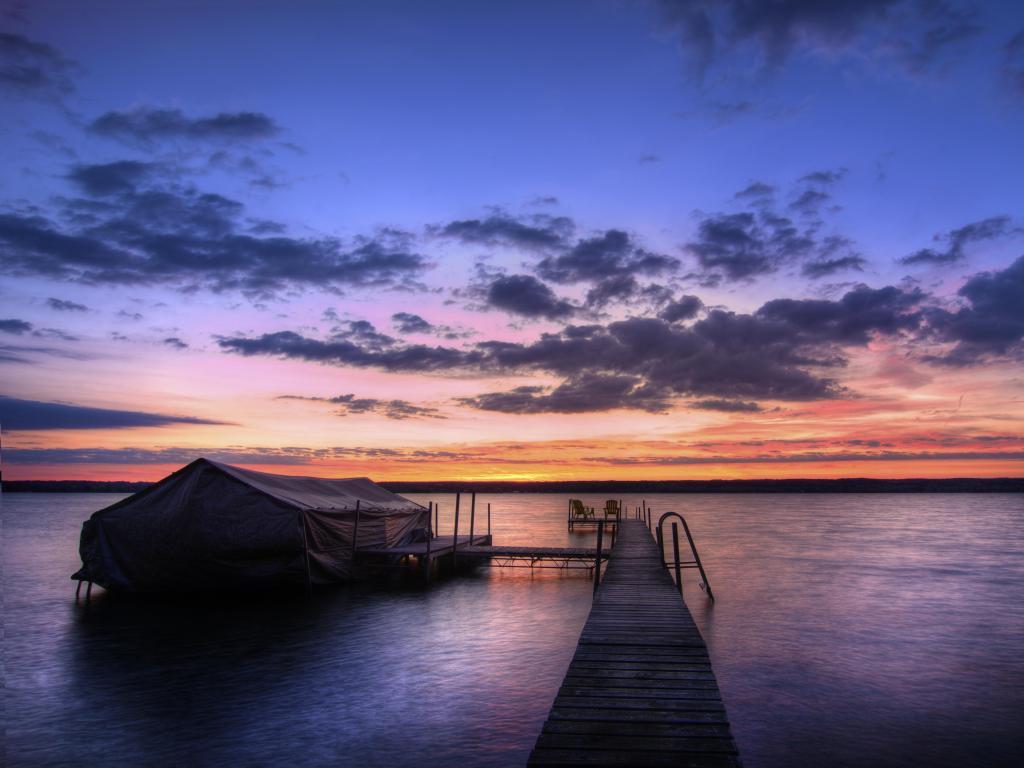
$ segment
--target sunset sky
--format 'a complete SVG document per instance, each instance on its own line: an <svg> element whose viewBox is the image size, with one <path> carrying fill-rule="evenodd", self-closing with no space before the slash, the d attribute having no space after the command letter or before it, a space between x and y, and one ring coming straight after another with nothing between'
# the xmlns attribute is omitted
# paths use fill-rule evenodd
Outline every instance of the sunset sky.
<svg viewBox="0 0 1024 768"><path fill-rule="evenodd" d="M199 456L269 471L379 479L605 479L1022 476L1024 465L1024 3L906 0L597 2L101 2L5 3L0 21L0 411L4 479L155 479Z"/></svg>

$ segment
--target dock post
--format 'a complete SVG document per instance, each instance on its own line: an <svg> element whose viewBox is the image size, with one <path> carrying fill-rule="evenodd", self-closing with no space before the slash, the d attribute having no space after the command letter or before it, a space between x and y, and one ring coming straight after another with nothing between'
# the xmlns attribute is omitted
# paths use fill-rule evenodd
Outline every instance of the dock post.
<svg viewBox="0 0 1024 768"><path fill-rule="evenodd" d="M432 524L432 509L428 506L427 534L426 551L424 565L424 574L425 582L429 585L431 577L431 553L433 533ZM434 502L431 502L431 508Z"/></svg>
<svg viewBox="0 0 1024 768"><path fill-rule="evenodd" d="M459 517L461 493L457 492L456 496L454 518L452 553L452 566L454 570L456 563L456 557Z"/></svg>
<svg viewBox="0 0 1024 768"><path fill-rule="evenodd" d="M430 536L432 536L433 532L432 524L434 517L433 502L428 502L428 518L427 523L428 541Z"/></svg>
<svg viewBox="0 0 1024 768"><path fill-rule="evenodd" d="M681 595L683 591L681 565L679 547L678 523L672 522L672 531L674 558L674 567L677 589Z"/></svg>
<svg viewBox="0 0 1024 768"><path fill-rule="evenodd" d="M655 528L655 536L662 563L667 569L667 563L665 562L663 532L660 524Z"/></svg>
<svg viewBox="0 0 1024 768"><path fill-rule="evenodd" d="M472 546L474 542L473 541L475 526L475 502L476 492L471 492L471 513L470 517L469 540L469 545Z"/></svg>
<svg viewBox="0 0 1024 768"><path fill-rule="evenodd" d="M93 582L88 580L87 585L85 598L86 602L89 602L91 593Z"/></svg>
<svg viewBox="0 0 1024 768"><path fill-rule="evenodd" d="M597 534L597 540L594 576L593 592L596 594L599 585L602 555L603 535L604 524L602 523L598 525Z"/></svg>
<svg viewBox="0 0 1024 768"><path fill-rule="evenodd" d="M492 537L491 524L491 505L489 502L487 505L487 531L488 537Z"/></svg>
<svg viewBox="0 0 1024 768"><path fill-rule="evenodd" d="M439 504L435 502L434 505L434 530L435 534L439 535Z"/></svg>
<svg viewBox="0 0 1024 768"><path fill-rule="evenodd" d="M355 514L353 534L350 562L350 567L354 569L356 558L357 543L360 518L360 500L357 500L355 510Z"/></svg>
<svg viewBox="0 0 1024 768"><path fill-rule="evenodd" d="M77 602L78 598L79 600L80 590L81 592L82 581L78 579L75 596Z"/></svg>

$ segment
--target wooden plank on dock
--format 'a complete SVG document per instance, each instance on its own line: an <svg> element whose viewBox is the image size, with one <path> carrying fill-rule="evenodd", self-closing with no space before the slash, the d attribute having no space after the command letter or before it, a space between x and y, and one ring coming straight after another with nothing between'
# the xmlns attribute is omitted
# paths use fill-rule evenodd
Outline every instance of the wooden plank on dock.
<svg viewBox="0 0 1024 768"><path fill-rule="evenodd" d="M357 551L358 555L383 556L425 556L428 550L426 541L420 541L389 547L360 547ZM441 536L433 539L430 543L430 555L435 556L451 554L453 547L453 536ZM489 544L491 540L491 535L476 535L472 537L465 535L459 535L457 546L460 555L466 546L483 546Z"/></svg>
<svg viewBox="0 0 1024 768"><path fill-rule="evenodd" d="M461 534L458 538L457 552L459 557L481 562L491 560L493 565L512 565L523 564L527 567L535 566L540 567L550 566L562 568L580 567L593 568L597 553L596 548L571 547L503 546L491 545L491 535L466 536ZM356 550L359 557L401 557L405 556L424 557L429 553L426 540L389 547L366 547ZM449 536L435 538L430 541L429 554L435 560L452 555L453 539ZM606 561L608 554L605 550L601 558Z"/></svg>
<svg viewBox="0 0 1024 768"><path fill-rule="evenodd" d="M529 760L531 766L621 765L626 766L691 766L695 768L735 768L740 762L704 641L668 573L652 536L642 521L622 519L604 577L579 640L578 646Z"/></svg>

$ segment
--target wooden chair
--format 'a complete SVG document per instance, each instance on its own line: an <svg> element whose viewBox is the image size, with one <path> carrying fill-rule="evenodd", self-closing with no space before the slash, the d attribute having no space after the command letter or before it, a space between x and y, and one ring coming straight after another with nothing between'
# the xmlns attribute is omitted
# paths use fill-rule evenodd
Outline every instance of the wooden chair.
<svg viewBox="0 0 1024 768"><path fill-rule="evenodd" d="M571 499L570 503L571 517L579 519L585 519L594 518L595 514L593 507L585 507L580 499Z"/></svg>
<svg viewBox="0 0 1024 768"><path fill-rule="evenodd" d="M619 519L621 510L620 509L619 501L610 499L605 501L604 513L605 519L612 517Z"/></svg>

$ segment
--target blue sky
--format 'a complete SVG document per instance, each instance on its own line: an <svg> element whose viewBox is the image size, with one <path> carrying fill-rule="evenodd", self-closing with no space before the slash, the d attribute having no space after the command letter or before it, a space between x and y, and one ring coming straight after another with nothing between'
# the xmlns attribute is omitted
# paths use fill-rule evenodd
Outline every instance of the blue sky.
<svg viewBox="0 0 1024 768"><path fill-rule="evenodd" d="M707 312L753 313L772 299L836 302L859 285L881 291L887 285L918 303L920 314L870 336L829 340L843 374L815 373L864 396L872 370L886 367L870 354L910 355L914 366L934 367L968 333L935 311L980 310L982 300L958 292L973 275L1003 275L1022 253L1020 175L1024 171L1024 5L940 0L743 3L738 0L519 3L8 3L2 22L0 85L3 85L0 202L12 216L48 232L102 239L111 247L117 211L173 215L141 206L143 192L164 194L186 207L210 205L219 194L217 246L242 248L235 235L287 239L272 246L351 254L370 242L371 272L320 280L282 262L202 273L192 281L184 265L199 258L178 250L176 267L150 254L134 276L85 274L78 256L25 250L25 233L0 235L1 297L11 326L3 395L23 399L40 389L38 381L78 375L77 366L98 357L110 361L107 377L139 362L168 369L171 382L142 397L100 397L111 390L98 373L81 403L46 384L44 399L137 412L171 410L204 418L225 408L208 389L189 391L184 371L198 365L253 364L222 340L287 332L320 339L339 336L337 322L368 322L392 335L391 345L423 342L388 325L396 311L416 312L463 350L491 339L524 344L572 325L664 316L666 303L697 294ZM368 389L429 392L449 431L435 439L437 423L410 430L395 446L493 444L521 427L491 423L474 433L473 420L493 416L479 396L501 386L494 373L388 371L361 383ZM631 255L611 272L568 271L556 255L621 230ZM636 381L628 394L647 418L654 413L697 418L689 398L718 393L713 385L668 385L651 404ZM501 369L540 389L517 406L521 426L540 413L578 414L547 398L567 379L551 378L552 368ZM1019 343L1000 332L961 369L1019 364ZM351 365L315 361L316 389L327 392L360 375ZM743 396L726 380L723 396L745 397L761 414L775 406L780 390L752 388ZM340 414L373 436L398 410ZM247 413L231 417L240 434L217 436L234 443L260 441ZM538 247L509 234L510 222L548 233L550 246ZM152 434L208 447L189 424ZM614 421L628 401L601 401L592 410ZM58 432L23 437L37 447L71 440ZM1017 401L1008 389L983 411L989 416ZM275 366L311 363L273 346ZM178 121L157 131L140 128L140 119ZM136 448L123 432L94 435ZM55 310L52 297L89 309ZM494 290L502 275L530 277ZM983 319L1007 328L1012 316Z"/></svg>

